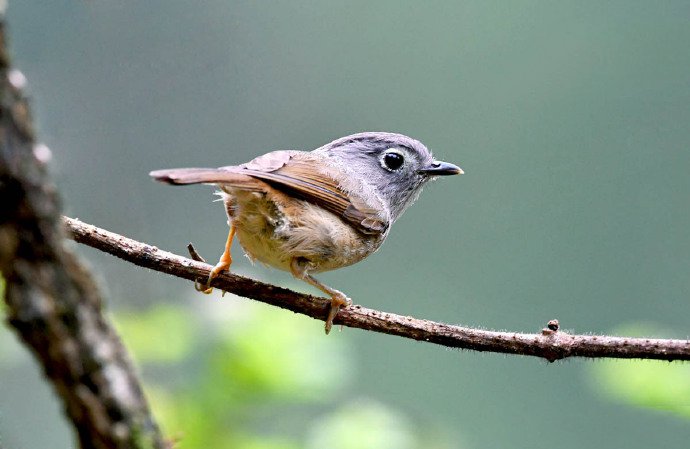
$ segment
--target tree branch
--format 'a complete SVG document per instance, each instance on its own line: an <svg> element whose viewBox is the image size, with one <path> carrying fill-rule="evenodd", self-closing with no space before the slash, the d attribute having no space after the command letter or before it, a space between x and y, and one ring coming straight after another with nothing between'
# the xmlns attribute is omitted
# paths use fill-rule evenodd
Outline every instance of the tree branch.
<svg viewBox="0 0 690 449"><path fill-rule="evenodd" d="M47 147L35 144L29 106L21 90L25 80L20 72L11 70L5 44L4 22L0 17L0 196L2 203L0 215L0 270L6 282L5 297L7 320L34 354L62 401L66 412L76 431L81 449L164 448L165 444L150 413L132 364L113 327L103 315L101 297L90 275L75 256L65 248L57 191L47 175L46 162L51 154Z"/></svg>
<svg viewBox="0 0 690 449"><path fill-rule="evenodd" d="M542 357L551 362L569 357L608 358L632 358L666 360L690 360L690 340L629 338L605 336L571 335L559 330L558 321L552 320L539 334L529 334L488 331L445 324L368 309L356 304L340 311L333 323L433 343L445 346L472 350ZM198 278L206 279L212 267L207 264L182 257L71 218L64 217L64 222L75 241L103 251L137 265L193 281ZM325 320L330 306L330 300L296 292L226 272L213 280L212 285L225 291L276 306L320 320Z"/></svg>

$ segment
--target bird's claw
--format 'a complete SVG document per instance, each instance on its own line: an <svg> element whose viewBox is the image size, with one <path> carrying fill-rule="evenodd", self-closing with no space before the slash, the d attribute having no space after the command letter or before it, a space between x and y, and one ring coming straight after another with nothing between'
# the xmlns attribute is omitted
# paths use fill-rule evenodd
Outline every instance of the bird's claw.
<svg viewBox="0 0 690 449"><path fill-rule="evenodd" d="M332 328L333 321L342 307L348 307L352 304L352 300L339 291L331 297L331 306L327 318L325 325L325 333L329 334Z"/></svg>

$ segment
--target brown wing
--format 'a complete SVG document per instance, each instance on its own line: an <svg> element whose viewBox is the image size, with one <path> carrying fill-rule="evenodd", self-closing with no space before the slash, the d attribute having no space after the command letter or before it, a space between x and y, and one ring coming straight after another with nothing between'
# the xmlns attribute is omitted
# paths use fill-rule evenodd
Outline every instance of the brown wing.
<svg viewBox="0 0 690 449"><path fill-rule="evenodd" d="M352 225L359 231L366 234L385 234L389 224L374 208L366 204L364 200L354 195L349 195L341 189L336 181L315 168L323 164L317 158L309 153L293 151L278 151L263 155L241 166L230 166L217 169L186 169L162 170L150 173L155 179L173 184L213 183L230 185L237 188L255 191L263 190L257 179L277 189L317 205L333 213Z"/></svg>
<svg viewBox="0 0 690 449"><path fill-rule="evenodd" d="M229 168L234 173L242 172L261 180L278 189L322 207L340 217L361 232L367 234L380 234L385 233L388 227L387 221L381 217L379 211L367 205L363 199L342 190L336 181L319 169L323 164L317 157L309 153L297 152L275 152L279 153L289 153L276 155L270 153L254 160L246 165L240 170ZM276 168L280 160L282 165Z"/></svg>

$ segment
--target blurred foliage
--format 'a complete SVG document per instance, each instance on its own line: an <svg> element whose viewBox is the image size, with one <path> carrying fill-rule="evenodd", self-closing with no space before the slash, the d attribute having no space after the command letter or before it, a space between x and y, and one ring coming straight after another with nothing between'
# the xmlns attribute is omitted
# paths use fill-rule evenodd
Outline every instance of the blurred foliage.
<svg viewBox="0 0 690 449"><path fill-rule="evenodd" d="M121 334L125 335L128 343L136 344L136 358L150 362L175 362L187 357L195 343L194 327L180 308L165 305L161 305L149 311L140 311L135 314L119 314L116 319L118 328ZM171 329L173 332L165 332L165 329Z"/></svg>
<svg viewBox="0 0 690 449"><path fill-rule="evenodd" d="M614 400L635 406L658 410L662 410L690 420L690 365L686 364L644 360L602 360L591 365L591 379L595 388L608 397ZM675 338L665 329L661 329L657 326L646 324L638 324L616 329L612 334L624 336L654 335L658 338Z"/></svg>
<svg viewBox="0 0 690 449"><path fill-rule="evenodd" d="M207 317L197 309L192 314L182 306L158 305L146 311L132 311L117 314L115 318L123 339L145 371L147 390L155 415L162 424L165 434L176 440L179 448L308 449L366 447L408 449L424 447L409 420L398 411L369 399L348 399L341 404L354 371L354 364L346 335L326 337L314 333L313 320L261 305L245 302L234 304L231 310L216 311L211 300Z"/></svg>
<svg viewBox="0 0 690 449"><path fill-rule="evenodd" d="M413 433L409 422L397 412L381 404L369 401L358 401L344 406L332 414L320 420L313 428L308 447L313 448L352 449L366 448L389 449L412 449L419 446Z"/></svg>

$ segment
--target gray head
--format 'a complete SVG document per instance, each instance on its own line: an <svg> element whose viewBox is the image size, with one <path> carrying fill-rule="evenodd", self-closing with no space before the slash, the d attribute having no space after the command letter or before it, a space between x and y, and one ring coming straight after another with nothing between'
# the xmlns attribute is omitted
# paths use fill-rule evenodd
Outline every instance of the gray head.
<svg viewBox="0 0 690 449"><path fill-rule="evenodd" d="M416 199L425 183L439 176L460 174L464 173L457 165L435 160L429 150L421 142L401 134L381 132L366 132L340 138L314 151L328 154L330 158L335 158L339 166L353 175L361 182L371 185L381 198L388 205L392 220L395 221L410 204Z"/></svg>

